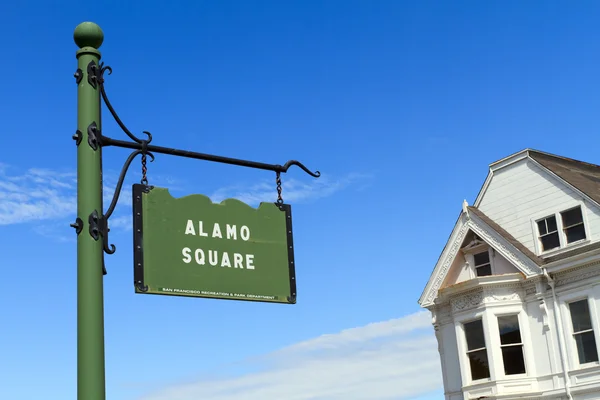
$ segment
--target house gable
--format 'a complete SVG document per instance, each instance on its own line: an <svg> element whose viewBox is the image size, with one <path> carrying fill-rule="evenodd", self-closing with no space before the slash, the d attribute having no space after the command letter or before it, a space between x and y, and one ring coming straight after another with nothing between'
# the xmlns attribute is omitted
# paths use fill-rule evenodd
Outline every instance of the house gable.
<svg viewBox="0 0 600 400"><path fill-rule="evenodd" d="M460 276L460 272L456 270L460 263L456 257L462 257L459 253L470 233L474 234L490 247L512 266L527 277L534 276L540 274L541 270L536 261L525 254L527 250L523 248L506 232L499 233L494 227L500 230L502 229L496 225L479 210L473 207L463 207L463 210L439 259L420 299L419 304L424 307L433 305L440 289L448 282L455 277Z"/></svg>
<svg viewBox="0 0 600 400"><path fill-rule="evenodd" d="M473 230L469 230L458 252L447 273L446 278L440 287L441 289L482 276L491 275L501 275L519 273L521 272L487 243L475 234Z"/></svg>
<svg viewBox="0 0 600 400"><path fill-rule="evenodd" d="M489 174L476 201L475 206L496 222L533 253L542 254L542 248L536 224L538 220L553 215L578 207L581 209L586 230L584 245L600 240L600 207L594 198L600 199L600 195L596 189L600 181L600 167L531 150L526 150L491 165ZM563 242L557 251L563 251L567 245ZM584 192L569 182L576 183Z"/></svg>

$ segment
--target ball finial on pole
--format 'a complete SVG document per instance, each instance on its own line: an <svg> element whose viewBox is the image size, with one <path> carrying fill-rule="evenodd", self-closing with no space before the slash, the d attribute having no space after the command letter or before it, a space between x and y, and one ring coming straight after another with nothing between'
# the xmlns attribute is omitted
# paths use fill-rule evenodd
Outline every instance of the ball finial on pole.
<svg viewBox="0 0 600 400"><path fill-rule="evenodd" d="M90 47L97 49L102 45L104 39L104 35L102 29L96 24L92 22L83 22L76 27L74 33L74 40L76 44L79 48Z"/></svg>

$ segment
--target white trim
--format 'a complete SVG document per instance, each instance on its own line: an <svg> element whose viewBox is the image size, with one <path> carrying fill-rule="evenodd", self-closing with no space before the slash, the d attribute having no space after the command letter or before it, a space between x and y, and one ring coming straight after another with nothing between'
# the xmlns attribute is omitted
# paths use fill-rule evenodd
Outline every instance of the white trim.
<svg viewBox="0 0 600 400"><path fill-rule="evenodd" d="M541 270L539 266L503 237L496 232L477 216L475 214L469 222L470 228L481 238L485 241L504 258L516 267L520 271L529 277L541 274Z"/></svg>
<svg viewBox="0 0 600 400"><path fill-rule="evenodd" d="M515 162L528 157L530 151L535 151L529 147L524 149L512 154L494 162L489 165L490 169L495 171L511 164Z"/></svg>

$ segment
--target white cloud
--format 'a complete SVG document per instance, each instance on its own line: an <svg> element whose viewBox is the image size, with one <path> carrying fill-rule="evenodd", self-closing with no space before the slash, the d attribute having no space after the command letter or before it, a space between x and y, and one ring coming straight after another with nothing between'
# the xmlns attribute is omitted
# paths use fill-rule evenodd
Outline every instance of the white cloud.
<svg viewBox="0 0 600 400"><path fill-rule="evenodd" d="M77 211L77 177L76 172L31 168L25 171L17 171L13 168L5 164L0 164L0 225L7 225L37 221L50 221L74 219ZM119 176L116 174L105 174L103 199L105 211L108 207L114 194L116 182L112 177L106 178L107 175ZM131 209L131 188L123 187L117 207L117 213L121 213L125 209ZM37 233L47 236L46 232L51 232L57 224L49 223L45 225L37 225L35 229ZM111 220L111 229L115 219L115 227L119 226L123 227L124 217L114 216Z"/></svg>
<svg viewBox="0 0 600 400"><path fill-rule="evenodd" d="M335 334L325 335L287 347L253 361L246 362L254 371L242 375L217 379L213 376L193 382L177 384L157 392L143 396L139 400L193 400L204 398L215 400L259 400L279 398L289 400L336 400L340 399L367 400L408 399L441 388L441 372L436 343L431 324L430 313L423 311L400 318L345 330Z"/></svg>
<svg viewBox="0 0 600 400"><path fill-rule="evenodd" d="M57 239L57 232L67 232L68 225L74 221L77 212L76 205L77 176L75 171L64 171L36 168L20 171L11 166L0 163L0 226L22 223L38 222L34 229L38 234ZM358 174L351 174L338 179L325 176L305 181L283 178L283 197L286 202L297 202L329 196L353 184L359 183L364 186L370 176ZM254 206L263 201L276 201L276 189L274 181L265 181L255 185L227 187L215 191L211 197L212 201L219 202L229 197L234 197ZM115 211L109 222L110 230L131 230L131 190L128 185L124 185ZM118 173L113 171L104 172L104 211L108 208L113 196ZM182 184L174 181L173 177L153 175L153 182L159 185L166 184L172 189L181 188ZM60 241L68 240L64 235Z"/></svg>
<svg viewBox="0 0 600 400"><path fill-rule="evenodd" d="M282 176L282 197L286 203L294 203L322 198L330 196L339 191L344 189L350 185L369 180L371 175L353 173L341 178L335 178L325 175L317 179L313 178L300 181L294 178L288 179ZM239 185L221 188L214 192L210 197L213 202L220 202L228 198L235 198L250 205L257 205L261 202L271 202L276 200L277 196L275 180L264 180L259 183L251 186L243 186Z"/></svg>
<svg viewBox="0 0 600 400"><path fill-rule="evenodd" d="M75 213L76 199L75 193L76 185L76 173L63 172L32 168L21 174L9 175L10 168L4 164L0 170L0 225L4 225L41 220L60 218Z"/></svg>

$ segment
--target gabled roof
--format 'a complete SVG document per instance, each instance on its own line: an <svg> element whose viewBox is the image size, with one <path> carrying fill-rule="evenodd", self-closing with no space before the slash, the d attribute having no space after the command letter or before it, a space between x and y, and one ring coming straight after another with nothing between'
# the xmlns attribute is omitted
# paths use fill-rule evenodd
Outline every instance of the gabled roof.
<svg viewBox="0 0 600 400"><path fill-rule="evenodd" d="M589 197L600 205L600 166L572 159L541 152L536 150L529 150L529 156L534 160L554 174Z"/></svg>
<svg viewBox="0 0 600 400"><path fill-rule="evenodd" d="M478 206L495 171L524 158L529 158L546 170L560 179L573 188L581 193L600 206L600 166L593 164L532 149L527 148L495 162L489 165L490 170L485 182L478 195L474 205Z"/></svg>
<svg viewBox="0 0 600 400"><path fill-rule="evenodd" d="M445 280L454 261L468 232L472 231L513 265L527 277L535 276L541 273L540 265L543 261L536 256L519 242L511 235L494 222L478 209L474 207L465 207L461 213L449 239L419 300L420 305L426 307L433 304L440 288Z"/></svg>

